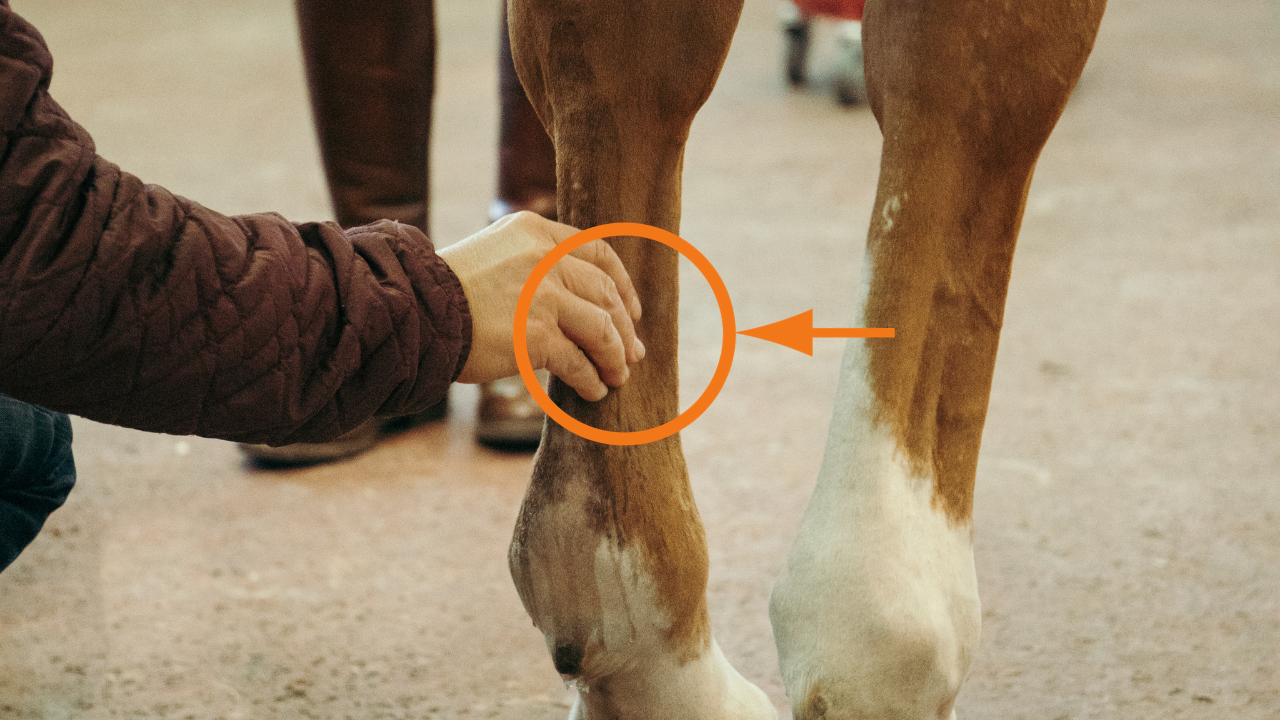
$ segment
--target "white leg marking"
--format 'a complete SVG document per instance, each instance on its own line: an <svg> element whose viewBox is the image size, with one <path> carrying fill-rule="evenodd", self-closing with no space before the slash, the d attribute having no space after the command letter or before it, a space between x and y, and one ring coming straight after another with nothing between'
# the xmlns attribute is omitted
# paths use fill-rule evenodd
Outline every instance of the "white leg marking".
<svg viewBox="0 0 1280 720"><path fill-rule="evenodd" d="M951 527L944 513L932 507L933 478L913 476L887 429L875 425L863 341L852 341L846 351L835 412L819 479L785 569L773 593L770 610L779 651L781 669L797 720L849 718L942 719L951 717L953 703L979 640L980 610L969 527Z"/></svg>
<svg viewBox="0 0 1280 720"><path fill-rule="evenodd" d="M882 209L881 213L884 225L883 232L886 233L890 231L894 225L894 221L893 217L901 210L901 200L905 200L907 196L904 192L901 198L895 196L888 199Z"/></svg>
<svg viewBox="0 0 1280 720"><path fill-rule="evenodd" d="M665 636L672 623L670 614L661 607L641 549L633 544L621 548L610 539L560 537L559 562L546 562L554 556L539 553L528 578L516 577L518 585L530 580L531 597L523 597L536 626L543 631L551 655L570 638L581 637L581 671L564 678L576 685L581 695L570 714L571 720L642 719L659 718L675 720L776 720L776 710L763 692L746 680L728 663L713 638L707 647L683 655L670 648ZM568 557L591 564L592 588L574 584L570 578L586 579L586 574L569 569ZM542 510L553 517L575 512L569 502ZM562 527L581 526L565 522Z"/></svg>

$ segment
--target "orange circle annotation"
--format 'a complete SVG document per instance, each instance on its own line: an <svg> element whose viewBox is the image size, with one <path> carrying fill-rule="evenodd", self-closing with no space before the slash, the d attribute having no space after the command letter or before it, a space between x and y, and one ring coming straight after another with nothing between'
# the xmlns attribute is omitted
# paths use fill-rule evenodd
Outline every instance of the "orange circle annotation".
<svg viewBox="0 0 1280 720"><path fill-rule="evenodd" d="M517 301L513 331L514 350L521 377L532 396L547 415L563 427L588 440L613 445L639 445L666 438L692 423L710 406L724 385L732 363L736 338L734 313L726 286L710 262L694 247L674 233L641 223L620 222L601 225L578 232L560 243L537 264L525 284ZM636 236L656 241L673 248L689 259L708 281L720 309L723 332L721 355L709 385L690 407L671 421L650 429L628 432L609 431L588 425L570 416L552 401L538 382L528 354L526 325L533 297L540 283L555 264L573 250L595 240L615 236Z"/></svg>

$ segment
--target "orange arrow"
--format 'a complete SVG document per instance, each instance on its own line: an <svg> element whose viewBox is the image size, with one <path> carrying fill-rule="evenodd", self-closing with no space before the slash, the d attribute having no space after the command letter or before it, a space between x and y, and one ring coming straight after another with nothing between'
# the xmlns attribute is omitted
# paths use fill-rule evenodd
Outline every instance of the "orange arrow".
<svg viewBox="0 0 1280 720"><path fill-rule="evenodd" d="M812 342L815 337L830 338L895 338L895 328L813 328L813 311L810 310L777 322L737 333L746 335L782 345L812 356Z"/></svg>

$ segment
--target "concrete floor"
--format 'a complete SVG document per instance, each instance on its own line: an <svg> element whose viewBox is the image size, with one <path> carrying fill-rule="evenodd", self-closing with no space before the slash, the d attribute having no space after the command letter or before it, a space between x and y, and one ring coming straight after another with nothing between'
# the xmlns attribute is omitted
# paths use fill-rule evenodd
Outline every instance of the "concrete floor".
<svg viewBox="0 0 1280 720"><path fill-rule="evenodd" d="M986 617L982 645L958 707L961 719L1280 718L1280 10L1269 0L1113 2L1085 76L1040 164L1021 237L979 473L975 548ZM531 458L488 451L473 444L474 389L456 387L449 422L414 430L353 461L291 473L252 471L231 444L75 422L80 485L24 556L0 577L0 718L564 718L569 700L508 579L504 555ZM286 0L11 0L47 37L57 62L52 92L97 139L101 153L134 173L227 213L275 210L299 221L330 217L306 104L291 3ZM718 266L745 328L814 308L819 325L848 324L878 163L879 133L869 111L834 106L823 56L815 60L814 90L795 94L782 85L773 2L751 0L719 87L696 122L686 161L684 235ZM787 713L766 615L767 598L817 473L841 346L820 340L814 358L745 338L720 400L682 436L712 549L712 619L724 652ZM441 60L434 163L434 234L443 245L481 228L494 181L496 1L440 0ZM682 353L686 401L699 393L717 357L717 315L702 282L688 272Z"/></svg>

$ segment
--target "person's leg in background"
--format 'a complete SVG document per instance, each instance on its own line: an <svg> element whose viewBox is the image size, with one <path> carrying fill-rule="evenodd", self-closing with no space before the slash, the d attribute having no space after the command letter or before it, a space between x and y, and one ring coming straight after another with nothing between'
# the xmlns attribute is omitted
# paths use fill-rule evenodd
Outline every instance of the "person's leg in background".
<svg viewBox="0 0 1280 720"><path fill-rule="evenodd" d="M825 17L838 21L835 33L836 58L832 73L833 85L837 100L844 105L866 104L866 95L861 36L861 24L865 0L781 0L778 11L783 30L786 49L784 65L788 82L797 88L807 83L807 63L810 46L813 20L817 17Z"/></svg>
<svg viewBox="0 0 1280 720"><path fill-rule="evenodd" d="M839 103L847 106L867 103L867 93L863 63L862 22L865 0L841 0L839 7L834 9L832 17L839 19L836 34L837 59L833 71L834 90Z"/></svg>
<svg viewBox="0 0 1280 720"><path fill-rule="evenodd" d="M416 226L429 235L429 152L435 61L435 21L433 0L295 0L313 116L336 220L344 229L388 218ZM260 445L241 445L245 453L258 463L293 465L330 461L356 454L375 446L382 432L444 417L447 400L417 415L390 421L372 419L332 442L295 444L276 448Z"/></svg>
<svg viewBox="0 0 1280 720"><path fill-rule="evenodd" d="M337 222L344 227L356 226L389 218L417 226L429 235L429 151L435 66L435 25L433 0L297 0L296 6L315 125Z"/></svg>
<svg viewBox="0 0 1280 720"><path fill-rule="evenodd" d="M430 236L429 150L434 86L436 33L433 0L295 0L314 120L337 223L348 228L390 218L417 226ZM555 211L554 149L528 103L513 68L506 36L504 8L500 63L502 103L498 196L491 208L492 220L513 211L528 209L553 218ZM533 449L539 441L543 415L518 378L480 385L481 401L477 421L477 436L482 442L506 448ZM307 464L344 458L374 447L382 434L444 417L447 400L420 414L392 420L373 420L329 443L302 443L278 448L256 445L242 446L251 459L266 464Z"/></svg>
<svg viewBox="0 0 1280 720"><path fill-rule="evenodd" d="M516 73L511 53L507 23L507 6L504 0L499 45L499 82L500 116L498 172L496 197L489 209L489 221L494 221L512 212L528 210L552 219L556 218L556 182L554 146L530 104ZM525 388L521 379L517 376L480 386L481 397L477 415L477 439L490 446L533 449L540 441L544 415Z"/></svg>
<svg viewBox="0 0 1280 720"><path fill-rule="evenodd" d="M785 49L784 68L788 83L794 87L804 86L807 81L807 64L811 40L813 16L805 12L793 0L780 0L778 7L778 16L784 33Z"/></svg>

